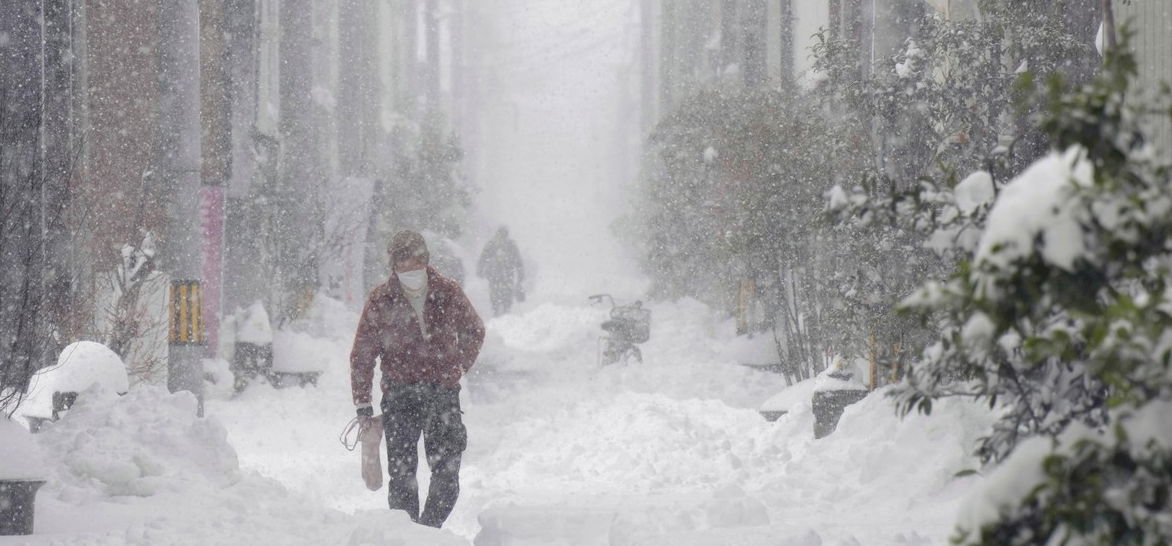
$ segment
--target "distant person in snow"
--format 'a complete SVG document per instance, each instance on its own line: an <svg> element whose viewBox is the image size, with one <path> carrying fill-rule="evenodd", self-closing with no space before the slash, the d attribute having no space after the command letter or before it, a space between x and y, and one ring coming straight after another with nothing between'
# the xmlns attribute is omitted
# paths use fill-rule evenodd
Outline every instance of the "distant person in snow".
<svg viewBox="0 0 1172 546"><path fill-rule="evenodd" d="M523 301L524 295L522 285L524 274L521 257L515 242L509 237L507 227L501 226L494 235L486 244L479 258L477 270L478 276L488 279L489 284L491 305L495 317L510 311L513 301Z"/></svg>
<svg viewBox="0 0 1172 546"><path fill-rule="evenodd" d="M394 235L388 247L392 276L370 293L360 320L350 358L353 400L362 426L376 426L372 404L372 387L375 361L380 360L382 424L387 442L389 508L406 511L414 522L439 528L453 509L459 493L458 475L467 437L459 401L460 379L475 363L485 336L483 323L458 284L428 267L429 253L422 235L413 231L400 231ZM421 434L431 475L430 485L423 511L419 512L419 497L416 477L418 444Z"/></svg>

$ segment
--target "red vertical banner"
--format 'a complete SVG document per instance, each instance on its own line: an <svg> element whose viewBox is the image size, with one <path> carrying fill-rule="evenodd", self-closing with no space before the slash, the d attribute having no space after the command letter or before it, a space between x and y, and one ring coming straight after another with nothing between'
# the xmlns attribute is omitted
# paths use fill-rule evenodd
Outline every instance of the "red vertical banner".
<svg viewBox="0 0 1172 546"><path fill-rule="evenodd" d="M200 189L200 218L202 238L201 245L202 267L202 318L206 335L208 356L214 356L217 350L221 307L222 265L224 224L224 195L222 186L205 186Z"/></svg>

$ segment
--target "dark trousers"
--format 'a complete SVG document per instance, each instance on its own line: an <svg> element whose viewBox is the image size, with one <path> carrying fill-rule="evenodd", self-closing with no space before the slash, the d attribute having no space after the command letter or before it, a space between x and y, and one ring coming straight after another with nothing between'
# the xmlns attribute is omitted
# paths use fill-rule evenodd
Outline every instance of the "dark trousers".
<svg viewBox="0 0 1172 546"><path fill-rule="evenodd" d="M514 299L513 284L511 279L489 277L490 300L494 316L499 316L509 312Z"/></svg>
<svg viewBox="0 0 1172 546"><path fill-rule="evenodd" d="M462 454L468 442L459 402L459 387L451 388L432 383L402 384L392 383L384 395L381 405L388 452L388 496L389 508L405 510L414 522L439 528L451 512L459 494L459 482L458 477ZM421 433L431 474L430 486L422 514L419 513L419 500L416 470L418 465L417 448Z"/></svg>

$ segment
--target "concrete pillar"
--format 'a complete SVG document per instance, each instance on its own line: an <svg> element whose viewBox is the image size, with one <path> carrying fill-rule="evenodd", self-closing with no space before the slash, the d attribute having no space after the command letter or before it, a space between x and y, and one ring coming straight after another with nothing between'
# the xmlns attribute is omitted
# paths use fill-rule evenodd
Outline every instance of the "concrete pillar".
<svg viewBox="0 0 1172 546"><path fill-rule="evenodd" d="M200 75L200 24L198 0L159 0L159 129L160 143L158 161L160 183L166 186L168 220L161 259L172 280L168 370L168 388L173 392L184 390L194 393L200 401L198 411L202 415L203 403L201 359L204 355L206 341L202 329L199 286L202 277L201 242L199 217L201 172Z"/></svg>

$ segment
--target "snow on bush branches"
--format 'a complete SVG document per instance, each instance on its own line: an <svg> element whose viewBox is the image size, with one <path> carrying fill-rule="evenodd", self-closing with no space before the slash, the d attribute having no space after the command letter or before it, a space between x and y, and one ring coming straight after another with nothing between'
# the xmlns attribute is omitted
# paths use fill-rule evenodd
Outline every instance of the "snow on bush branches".
<svg viewBox="0 0 1172 546"><path fill-rule="evenodd" d="M1063 95L1052 87L1043 125L1058 150L1036 162L1003 188L989 212L975 252L947 282L928 284L904 302L904 308L938 324L940 338L928 347L896 395L904 410L930 411L933 399L956 395L977 397L1004 411L978 449L984 461L1002 463L994 474L1011 478L989 479L981 496L963 520L956 542L979 544L1162 544L1172 541L1172 428L1156 416L1172 407L1172 290L1172 240L1172 166L1154 152L1140 125L1145 113L1126 99L1136 70L1134 58L1122 48L1109 52L1104 72L1077 93Z"/></svg>

